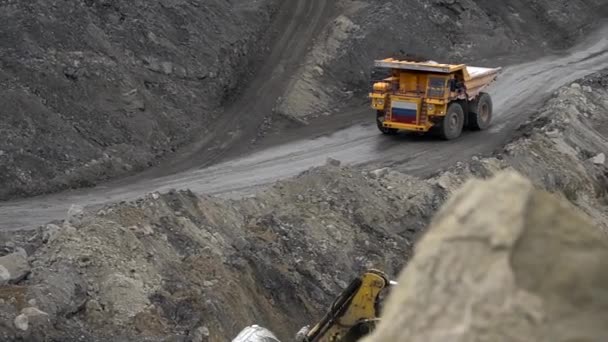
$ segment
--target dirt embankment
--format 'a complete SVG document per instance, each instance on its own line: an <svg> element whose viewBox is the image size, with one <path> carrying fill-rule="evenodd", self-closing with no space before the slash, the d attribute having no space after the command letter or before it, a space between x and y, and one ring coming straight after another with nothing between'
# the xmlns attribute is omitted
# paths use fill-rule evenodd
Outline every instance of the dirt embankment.
<svg viewBox="0 0 608 342"><path fill-rule="evenodd" d="M606 159L608 152L608 71L603 71L567 86L560 88L544 106L542 111L534 115L530 121L521 126L516 137L492 158L478 159L465 164L461 164L445 173L440 171L436 179L446 189L451 191L462 184L464 180L472 176L485 177L500 169L511 168L530 178L534 183L551 192L557 192L576 205L593 219L594 223L608 232L608 163Z"/></svg>
<svg viewBox="0 0 608 342"><path fill-rule="evenodd" d="M430 214L443 201L429 185L415 185L416 180L403 177L373 180L357 171L331 167L311 171L295 180L283 182L254 198L231 202L208 198L199 198L188 192L153 194L135 203L115 205L83 217L72 215L66 224L48 225L37 234L30 243L45 242L37 249L24 246L30 251L31 273L25 282L18 279L29 267L21 265L23 272L11 272L17 284L0 289L0 311L8 329L0 328L0 337L9 340L17 336L39 339L48 335L68 342L84 334L89 341L110 340L109 331L134 341L144 341L146 337L174 336L176 341L190 340L197 331L205 331L211 341L225 341L235 336L244 325L256 323L271 327L285 340L302 326L319 318L327 306L356 273L374 265L395 275L402 267L414 240L415 232L423 227ZM21 330L12 323L23 309L31 306L48 313L49 320L30 322L29 329Z"/></svg>
<svg viewBox="0 0 608 342"><path fill-rule="evenodd" d="M266 51L269 47L258 39L267 29L278 2L274 0L193 3L182 0L167 0L152 4L142 1L102 0L72 1L60 5L43 1L23 2L6 2L0 5L0 18L4 23L0 38L0 200L93 185L101 181L145 169L189 142L204 139L217 121L222 105L233 102L234 88L243 85L252 68L245 63L258 53L282 56L284 51ZM336 1L339 14L316 39L308 54L302 57L302 66L278 103L277 111L299 121L340 110L341 105L364 101L369 79L371 62L374 58L402 53L468 61L517 55L521 57L569 46L589 23L606 16L608 9L602 0L548 1L529 2L514 0L498 3L478 0L438 1L359 1ZM243 137L244 142L277 128L280 132L285 121L269 119ZM252 119L252 128L264 120ZM256 118L272 114L257 112Z"/></svg>
<svg viewBox="0 0 608 342"><path fill-rule="evenodd" d="M370 76L374 77L372 63L374 59L390 57L403 58L408 57L425 58L441 61L464 62L492 66L517 61L524 62L571 46L600 19L608 18L608 5L602 0L553 1L543 0L534 2L511 0L498 2L485 0L381 1L358 0L337 2L342 9L341 14L327 27L305 59L305 63L291 85L278 108L279 113L305 121L314 117L340 113L345 105L360 104L367 105L365 98L370 86Z"/></svg>
<svg viewBox="0 0 608 342"><path fill-rule="evenodd" d="M226 97L242 84L251 71L247 62L265 49L259 39L267 28L276 7L274 0L255 1L217 1L191 2L180 0L169 0L156 2L112 0L71 0L60 4L46 1L4 2L0 5L0 19L4 23L0 35L0 200L23 195L31 195L73 187L90 186L101 180L149 167L160 157L172 152L193 138L202 139L213 123L216 109L225 103Z"/></svg>
<svg viewBox="0 0 608 342"><path fill-rule="evenodd" d="M83 336L89 341L128 339L132 341L229 341L244 326L255 323L268 327L287 342L301 326L317 321L335 297L357 273L369 267L381 268L394 278L410 258L414 244L440 206L468 179L475 177L486 178L501 170L512 168L529 177L536 185L555 193L583 211L596 226L608 232L607 163L608 71L560 89L534 119L521 128L520 135L492 158L476 159L425 180L419 179L386 169L365 171L340 165L332 160L328 166L310 170L295 178L281 182L253 197L234 201L195 196L187 191L150 195L136 202L115 204L97 212L80 214L74 209L64 222L56 222L31 233L13 237L13 242L3 243L0 260L0 281L9 284L0 289L0 339L7 340L20 337L35 341L50 336L65 341L77 341Z"/></svg>

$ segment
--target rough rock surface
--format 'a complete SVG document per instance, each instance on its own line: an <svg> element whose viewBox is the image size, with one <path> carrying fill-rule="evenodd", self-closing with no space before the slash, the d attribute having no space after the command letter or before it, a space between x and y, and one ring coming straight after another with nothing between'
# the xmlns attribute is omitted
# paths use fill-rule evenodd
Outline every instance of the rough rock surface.
<svg viewBox="0 0 608 342"><path fill-rule="evenodd" d="M531 4L527 1L511 0L496 2L484 0L417 0L413 1L377 0L336 1L340 13L321 35L307 56L304 64L278 107L279 113L302 120L341 112L341 104L349 104L356 99L364 99L370 87L370 78L378 79L371 62L376 58L401 57L432 59L437 61L472 62L476 64L503 65L507 61L525 61L545 53L568 47L576 41L596 20L608 17L608 3L602 0L540 0Z"/></svg>
<svg viewBox="0 0 608 342"><path fill-rule="evenodd" d="M519 128L518 133L506 146L489 158L477 158L465 163L459 163L451 169L439 171L436 176L428 180L451 193L471 177L486 178L500 170L508 168L515 170L529 178L539 187L566 198L590 216L594 223L608 232L608 166L596 163L593 160L597 155L608 152L608 71L603 71L561 88L555 94L545 105L542 110Z"/></svg>
<svg viewBox="0 0 608 342"><path fill-rule="evenodd" d="M165 0L151 3L143 0L71 0L62 2L36 1L3 1L0 5L0 19L3 24L0 33L0 199L24 195L30 195L72 187L90 186L96 182L150 166L157 158L172 152L194 136L201 139L216 115L214 111L249 73L248 61L265 46L257 41L265 29L276 6L274 0L201 1Z"/></svg>
<svg viewBox="0 0 608 342"><path fill-rule="evenodd" d="M4 24L0 37L0 200L93 185L105 180L140 171L155 164L189 142L207 137L224 105L232 103L235 87L244 84L250 69L248 63L257 52L266 53L267 45L259 42L260 33L266 30L276 8L277 0L192 1L166 0L152 3L141 0L72 0L62 3L37 1L4 1L0 6L0 18ZM608 14L608 7L604 0L538 0L532 4L523 0L512 0L496 3L485 0L379 0L335 1L336 16L316 38L310 52L299 61L303 65L286 88L286 94L277 99L278 130L311 117L329 114L362 99L369 88L371 60L388 55L409 54L464 60L494 59L503 55L525 57L550 49L569 46L592 23ZM253 130L251 139L270 130L274 116L269 109L263 122ZM279 120L286 115L297 120Z"/></svg>
<svg viewBox="0 0 608 342"><path fill-rule="evenodd" d="M18 285L24 302L35 300L37 308L49 314L51 324L59 329L50 329L45 336L67 341L84 332L90 341L102 341L109 331L134 341L172 337L180 341L204 335L211 341L225 341L235 336L244 325L255 323L272 327L280 338L292 337L294 331L323 315L327 305L356 274L369 267L376 267L393 274L401 269L418 232L443 200L443 192L432 185L415 183L415 179L389 173L382 179L374 179L361 171L330 165L312 170L292 180L282 182L252 198L230 201L196 196L187 191L153 194L139 201L108 206L96 213L85 212L76 222L72 217L43 228L32 239L42 244L32 255L32 275ZM5 296L5 312L14 312L11 323L21 309L12 292ZM4 331L0 327L0 338L23 336L19 329Z"/></svg>
<svg viewBox="0 0 608 342"><path fill-rule="evenodd" d="M504 172L487 181L470 181L454 194L434 218L430 229L416 245L415 255L398 279L399 285L388 297L382 321L373 335L364 342L433 341L583 341L607 340L608 332L605 322L608 317L608 277L603 271L608 265L608 238L585 217L581 215L566 201L534 188L532 182L513 172Z"/></svg>
<svg viewBox="0 0 608 342"><path fill-rule="evenodd" d="M229 341L246 325L257 324L270 328L283 340L290 340L301 327L319 319L333 300L355 275L369 267L381 268L394 278L407 263L414 245L434 214L447 198L472 178L489 178L504 169L514 169L527 176L535 186L549 191L583 211L595 226L608 232L606 165L595 164L592 159L606 150L608 111L608 74L603 72L561 89L533 119L521 127L519 136L492 158L475 158L425 180L405 175L389 168L365 171L328 160L328 165L310 170L292 179L280 182L254 196L238 200L225 200L195 195L188 191L155 193L134 202L111 205L96 212L81 211L75 206L62 222L53 222L33 233L18 233L11 242L4 242L8 254L16 247L23 247L30 257L31 274L14 284L0 287L0 340L53 338L64 341L117 341L191 341L202 336L210 341ZM505 276L505 261L516 261L498 257L509 250L505 247L489 248L482 238L477 244L463 240L462 245L479 255L488 249L497 259L478 258L480 273L485 267L490 275ZM15 319L29 306L48 314L48 319L29 319L26 331L14 326ZM603 259L575 254L550 256L549 261L570 257L581 265L580 271L600 265ZM529 226L538 211L508 220L513 228ZM501 196L518 195L517 189L531 189L528 182L509 178L512 186ZM538 291L527 284L527 294L512 310L529 308L527 298L538 298ZM524 200L515 200L496 215L523 212ZM479 273L480 278L468 279L459 290L479 289L480 284L470 285L487 274ZM568 310L561 297L544 303ZM530 206L545 196L530 190ZM510 236L506 230L496 241L506 246ZM556 235L547 250L562 242L563 235ZM540 316L531 315L532 322L512 321L525 328ZM444 211L436 220L451 220L450 211ZM530 259L541 263L546 257L542 253ZM544 306L534 312L555 313ZM468 185L474 195L483 189ZM489 290L497 283L479 283ZM523 288L519 278L512 291ZM0 232L0 241L6 241L9 235ZM512 243L512 250L527 247ZM567 215L566 208L555 215ZM486 229L500 223L491 221ZM487 219L487 215L467 219ZM564 278L564 286L574 286ZM449 243L460 246L457 239ZM571 235L574 244L578 235ZM586 292L579 292L584 301ZM547 292L560 290L549 287ZM559 228L565 221L555 223Z"/></svg>
<svg viewBox="0 0 608 342"><path fill-rule="evenodd" d="M9 254L0 257L0 286L5 285L9 283L14 283L18 282L24 278L30 271L30 269L27 258L27 254L25 250L18 247L15 251Z"/></svg>

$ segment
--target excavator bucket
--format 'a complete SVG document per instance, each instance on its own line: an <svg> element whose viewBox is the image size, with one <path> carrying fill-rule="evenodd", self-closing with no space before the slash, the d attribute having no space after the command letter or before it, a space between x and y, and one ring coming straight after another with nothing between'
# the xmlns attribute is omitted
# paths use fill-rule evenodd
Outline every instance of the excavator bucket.
<svg viewBox="0 0 608 342"><path fill-rule="evenodd" d="M361 337L368 334L370 330L374 328L379 315L378 308L379 303L378 299L382 290L389 286L390 282L387 277L383 272L375 270L370 270L353 280L337 299L336 299L327 313L317 325L310 330L306 337L305 341L310 342L327 342L334 341L347 342L356 341Z"/></svg>
<svg viewBox="0 0 608 342"><path fill-rule="evenodd" d="M365 272L360 276L354 279L344 291L337 297L324 317L311 329L307 326L301 329L296 335L296 342L354 342L359 340L374 329L379 318L380 304L382 291L389 286L396 285L395 281L389 281L387 277L383 272L373 269ZM232 342L280 342L272 332L255 324L244 329L240 333Z"/></svg>

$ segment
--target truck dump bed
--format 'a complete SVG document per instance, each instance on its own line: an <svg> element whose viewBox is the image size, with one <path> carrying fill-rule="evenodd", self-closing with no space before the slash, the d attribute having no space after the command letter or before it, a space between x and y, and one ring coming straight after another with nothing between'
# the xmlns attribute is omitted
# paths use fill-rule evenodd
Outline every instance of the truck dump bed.
<svg viewBox="0 0 608 342"><path fill-rule="evenodd" d="M466 87L468 95L472 98L494 81L502 68L491 68L468 66L464 64L442 64L431 61L421 62L403 61L390 58L375 61L375 67L411 71L419 71L423 72L444 74L461 73Z"/></svg>

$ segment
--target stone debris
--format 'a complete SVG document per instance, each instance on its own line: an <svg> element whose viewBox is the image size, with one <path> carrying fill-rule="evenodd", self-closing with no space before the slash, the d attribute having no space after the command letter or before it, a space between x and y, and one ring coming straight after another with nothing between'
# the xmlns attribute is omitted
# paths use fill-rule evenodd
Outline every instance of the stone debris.
<svg viewBox="0 0 608 342"><path fill-rule="evenodd" d="M604 165L606 161L606 157L604 153L601 153L592 158L592 162L597 165Z"/></svg>
<svg viewBox="0 0 608 342"><path fill-rule="evenodd" d="M17 247L13 253L0 257L0 286L18 283L26 277L30 272L30 267L27 254L25 250L19 247Z"/></svg>
<svg viewBox="0 0 608 342"><path fill-rule="evenodd" d="M209 329L205 326L201 326L194 330L194 332L192 336L191 342L205 342L209 341L210 333Z"/></svg>
<svg viewBox="0 0 608 342"><path fill-rule="evenodd" d="M327 158L326 165L334 166L335 167L339 167L341 165L341 161L338 160L333 158Z"/></svg>
<svg viewBox="0 0 608 342"><path fill-rule="evenodd" d="M388 168L383 168L375 170L374 170L369 173L369 176L374 179L377 179L385 177L389 172L391 170Z"/></svg>
<svg viewBox="0 0 608 342"><path fill-rule="evenodd" d="M102 341L110 331L114 340L136 341L231 340L239 329L260 321L287 342L300 328L318 320L342 289L359 273L369 268L382 269L393 278L408 264L413 265L420 282L402 283L418 291L405 299L422 314L406 311L408 324L402 336L423 336L419 340L475 339L481 329L487 332L487 340L505 340L491 334L507 326L519 328L535 337L535 320L544 315L553 323L553 308L566 310L566 298L586 298L600 292L577 290L583 282L595 287L603 278L589 279L586 272L604 266L601 248L584 239L590 259L576 252L580 241L587 236L587 224L570 215L573 206L578 207L598 229L608 231L605 174L589 161L596 154L588 151L606 151L606 132L602 130L608 119L601 100L608 97L604 88L591 85L593 94L567 86L520 130L521 135L493 157L462 162L425 180L398 172L398 167L368 171L347 165L314 167L291 179L281 181L252 196L236 200L199 196L187 190L150 194L134 201L109 205L94 212L76 210L70 224L59 226L52 224L0 247L0 260L16 253L18 247L29 250L17 279L0 289L0 340L28 340L35 331L48 340L69 341L73 340ZM30 305L48 314L44 334L21 309ZM546 299L532 285L513 280L516 271L544 286L554 297ZM535 222L541 227L550 213L559 219L554 238L541 228L533 229ZM562 290L556 289L557 276L551 262L558 260L568 275ZM597 318L585 316L586 321L594 324L605 317L596 306L589 304ZM476 319L469 330L453 325L455 319ZM431 284L427 272L434 265L445 272L434 275L438 283ZM572 245L563 244L568 221L581 230L568 232ZM517 245L513 240L549 243L537 246ZM453 279L456 296L446 294L447 281ZM559 130L560 135L552 139L546 136L547 127ZM438 330L424 330L424 318ZM517 264L523 254L533 265ZM580 278L572 271L575 260L579 264ZM416 245L418 261L409 261ZM580 112L594 112L592 119L583 117ZM462 315L462 307L471 307L470 315ZM532 274L550 275L544 279L532 278ZM566 314L565 323L578 327ZM433 230L426 230L434 214ZM440 312L446 319L431 320ZM547 198L541 189L554 194ZM559 293L568 289L574 296ZM593 325L587 330L600 333ZM568 253L555 254L557 248Z"/></svg>
<svg viewBox="0 0 608 342"><path fill-rule="evenodd" d="M76 188L90 187L101 181L124 175L129 171L150 167L158 158L167 156L192 138L199 137L204 128L213 128L215 110L224 103L219 99L229 93L247 71L251 57L265 51L267 44L260 40L271 20L271 14L279 6L276 0L249 1L244 7L231 5L221 0L211 0L196 4L180 1L179 6L165 7L169 1L150 3L144 0L134 0L123 3L104 0L72 3L70 11L41 2L0 4L0 16L10 49L0 48L4 63L15 65L14 69L3 68L0 77L5 82L0 90L0 107L7 109L0 118L0 145L1 149L0 200ZM40 22L36 33L27 35L24 23L35 22L41 17L53 19ZM187 43L183 37L199 37ZM59 102L52 104L45 99L56 98ZM16 123L24 120L31 124L23 125ZM133 23L124 18L138 18ZM20 45L25 38L30 43ZM37 89L35 94L26 89Z"/></svg>
<svg viewBox="0 0 608 342"><path fill-rule="evenodd" d="M339 114L352 109L369 89L370 81L381 79L369 61L384 55L390 46L407 46L409 51L433 51L433 60L492 60L504 56L552 53L555 46L565 47L585 35L586 30L572 30L607 16L603 8L583 2L575 7L564 1L538 0L531 7L526 0L508 0L504 6L488 8L484 1L403 1L373 0L314 2L307 14L316 18L314 27L297 11L295 20L305 20L303 25L292 26L292 20L282 20L281 0L239 1L238 6L226 0L186 1L129 1L75 1L69 12L61 6L48 6L46 1L3 1L0 10L6 49L2 49L3 63L14 67L2 69L1 108L7 108L1 117L1 145L0 200L93 186L100 182L149 167L162 158L171 157L177 149L218 129L223 122L217 115L239 97L236 87L250 81L251 71L267 60L263 56L280 56L270 62L278 66L276 75L259 75L260 82L270 82L268 98L284 97L276 106L277 115L290 120L268 120L275 103L243 102L236 114L247 116L252 129L243 138L250 140L271 130L283 134L283 125L305 125L312 118ZM268 31L290 32L289 47L279 43L277 54L269 49L275 44L265 38ZM395 50L395 58L426 58ZM29 32L24 23L38 22L36 33ZM377 35L387 27L401 27L391 34ZM346 116L331 124L340 127L351 120ZM257 110L248 110L254 104L263 106ZM314 40L308 33L309 28L315 32Z"/></svg>
<svg viewBox="0 0 608 342"><path fill-rule="evenodd" d="M69 209L67 213L65 223L72 226L75 226L79 224L82 217L84 213L84 209L82 206L78 205L72 204Z"/></svg>
<svg viewBox="0 0 608 342"><path fill-rule="evenodd" d="M35 324L39 326L43 326L48 324L48 314L34 307L27 307L22 309L20 314L14 318L14 324L16 328L23 331L27 331L31 324Z"/></svg>
<svg viewBox="0 0 608 342"><path fill-rule="evenodd" d="M15 327L23 331L25 331L28 329L29 325L28 319L26 315L22 314L20 314L14 319L14 323Z"/></svg>
<svg viewBox="0 0 608 342"><path fill-rule="evenodd" d="M62 228L54 224L47 224L42 234L42 241L43 243L47 243L52 242L55 237L61 232Z"/></svg>
<svg viewBox="0 0 608 342"><path fill-rule="evenodd" d="M134 317L139 313L144 311L150 303L145 289L144 284L141 280L135 279L119 273L115 273L108 276L100 285L100 297L105 300L101 303L107 312L112 314L112 319L116 322L125 322Z"/></svg>
<svg viewBox="0 0 608 342"><path fill-rule="evenodd" d="M608 238L584 216L575 210L570 204L534 187L530 181L515 172L503 172L486 181L470 181L452 196L434 218L430 229L415 247L415 255L397 280L398 286L389 296L380 325L364 342L431 341L526 341L531 339L545 341L608 340L608 327L604 324L608 318L608 297L604 294L608 288L608 277L599 276L608 266Z"/></svg>

